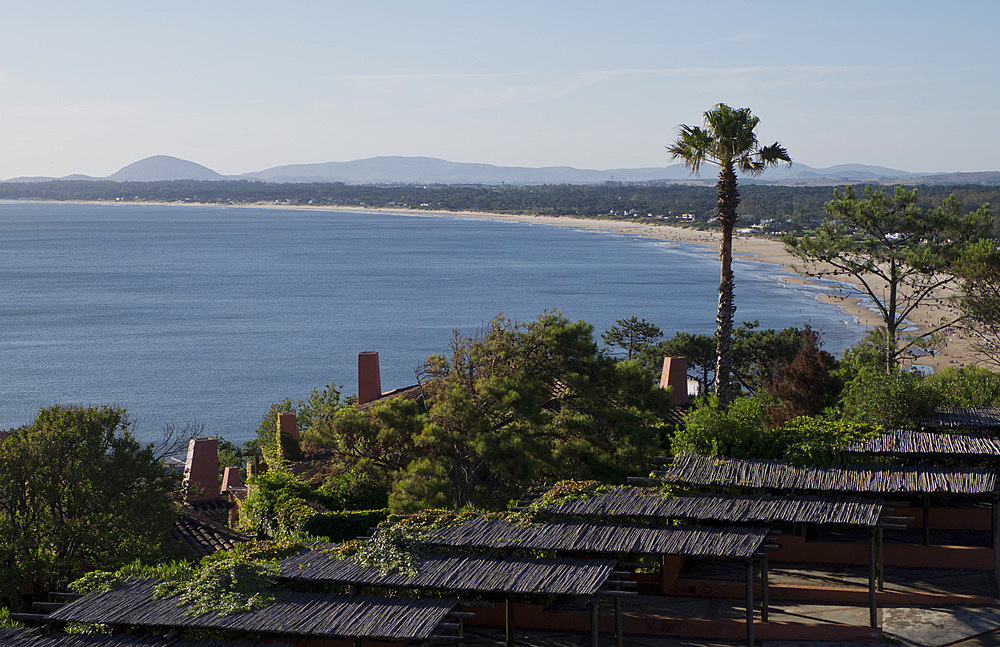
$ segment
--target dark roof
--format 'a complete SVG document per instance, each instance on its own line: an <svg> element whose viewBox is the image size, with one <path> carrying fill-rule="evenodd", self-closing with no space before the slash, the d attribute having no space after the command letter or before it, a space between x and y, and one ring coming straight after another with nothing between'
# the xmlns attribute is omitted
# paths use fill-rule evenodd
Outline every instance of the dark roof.
<svg viewBox="0 0 1000 647"><path fill-rule="evenodd" d="M204 516L187 510L179 518L170 532L170 539L181 546L192 557L199 558L220 550L230 550L240 543L251 540L250 538Z"/></svg>
<svg viewBox="0 0 1000 647"><path fill-rule="evenodd" d="M597 495L547 507L544 512L561 515L650 517L745 523L756 522L767 524L775 522L849 525L872 527L877 525L882 506L881 500L849 497L786 497L765 495L747 496L711 495L665 496L654 488L618 487L611 491Z"/></svg>
<svg viewBox="0 0 1000 647"><path fill-rule="evenodd" d="M332 452L326 452L311 455L301 460L289 462L288 467L290 472L299 479L304 481L309 484L319 486L325 479L333 474Z"/></svg>
<svg viewBox="0 0 1000 647"><path fill-rule="evenodd" d="M217 515L228 514L235 504L223 495L212 499L188 501L184 502L183 507L185 510L194 512L203 515Z"/></svg>
<svg viewBox="0 0 1000 647"><path fill-rule="evenodd" d="M382 393L380 397L365 403L357 405L358 410L365 410L377 404L386 402L386 401L398 398L413 400L421 404L425 401L425 395L421 385L417 384Z"/></svg>
<svg viewBox="0 0 1000 647"><path fill-rule="evenodd" d="M921 456L929 454L947 456L1000 456L1000 438L988 436L904 431L896 431L883 434L865 441L859 445L846 450L847 453L858 453L874 455Z"/></svg>
<svg viewBox="0 0 1000 647"><path fill-rule="evenodd" d="M795 467L781 462L743 459L726 459L686 454L677 456L666 470L657 473L665 481L701 485L716 485L763 489L879 494L899 494L940 493L970 495L994 494L997 490L997 476L995 472L980 469L877 465L873 466L848 465L818 468Z"/></svg>
<svg viewBox="0 0 1000 647"><path fill-rule="evenodd" d="M984 408L941 407L937 409L932 417L922 423L923 428L981 430L1000 430L1000 407Z"/></svg>
<svg viewBox="0 0 1000 647"><path fill-rule="evenodd" d="M399 573L383 574L378 568L362 566L352 559L333 559L320 551L334 544L322 544L283 561L280 579L313 581L331 583L384 586L395 588L426 588L450 591L467 591L482 593L593 595L607 580L613 572L616 562L608 559L594 560L563 558L518 557L439 553L421 556L416 575L411 576Z"/></svg>
<svg viewBox="0 0 1000 647"><path fill-rule="evenodd" d="M0 645L7 647L257 647L261 645L278 645L287 646L287 643L265 642L258 640L242 640L165 638L158 636L135 636L123 634L102 634L72 635L59 633L45 634L38 629L8 628L0 628Z"/></svg>
<svg viewBox="0 0 1000 647"><path fill-rule="evenodd" d="M93 623L155 628L199 628L282 636L342 637L387 640L422 639L428 638L457 604L457 600L438 598L390 598L293 592L269 605L254 611L222 616L212 612L190 617L175 599L152 599L157 580L141 580L112 591L91 593L53 612L49 617L50 621Z"/></svg>
<svg viewBox="0 0 1000 647"><path fill-rule="evenodd" d="M531 550L554 550L600 554L623 554L707 556L740 558L752 555L763 542L767 531L763 529L735 528L720 529L672 526L659 527L573 521L554 522L536 525L521 525L500 519L478 518L458 525L427 531L422 538L427 544L476 548L511 548Z"/></svg>

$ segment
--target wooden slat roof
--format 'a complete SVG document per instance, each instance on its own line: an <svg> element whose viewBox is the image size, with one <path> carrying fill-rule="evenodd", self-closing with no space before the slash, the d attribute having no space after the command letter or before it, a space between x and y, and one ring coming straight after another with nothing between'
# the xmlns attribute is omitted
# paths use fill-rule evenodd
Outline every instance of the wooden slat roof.
<svg viewBox="0 0 1000 647"><path fill-rule="evenodd" d="M1000 407L984 408L973 408L943 407L936 410L934 415L922 423L923 428L948 429L987 430L1000 430Z"/></svg>
<svg viewBox="0 0 1000 647"><path fill-rule="evenodd" d="M378 568L362 566L352 559L333 559L320 551L334 544L322 544L282 561L282 572L278 579L346 584L371 585L398 588L426 588L449 591L467 591L482 593L594 595L611 576L616 564L615 560L605 559L543 558L438 553L422 556L414 576L397 573L383 574Z"/></svg>
<svg viewBox="0 0 1000 647"><path fill-rule="evenodd" d="M956 456L1000 456L1000 438L991 436L904 431L895 431L886 433L865 441L857 446L847 449L844 453L857 453L874 455L899 456L929 455Z"/></svg>
<svg viewBox="0 0 1000 647"><path fill-rule="evenodd" d="M11 628L0 628L0 645L7 647L258 647L262 645L279 645L287 647L287 643L265 642L258 640L242 640L165 638L157 636L135 636L123 634L92 634L88 635L55 633L51 634L43 634L37 629Z"/></svg>
<svg viewBox="0 0 1000 647"><path fill-rule="evenodd" d="M690 519L694 520L745 523L803 523L876 527L882 508L882 501L875 499L851 497L788 497L764 495L748 496L717 495L713 494L666 497L653 488L631 487L620 487L598 495L546 507L545 512L562 515L599 516L621 516Z"/></svg>
<svg viewBox="0 0 1000 647"><path fill-rule="evenodd" d="M660 475L664 481L700 485L715 485L762 489L878 494L898 494L941 493L967 495L994 494L997 490L997 474L987 470L964 468L945 468L906 466L859 466L853 465L817 468L796 467L777 461L730 459L685 454L675 457L674 462Z"/></svg>
<svg viewBox="0 0 1000 647"><path fill-rule="evenodd" d="M190 617L175 599L152 599L157 580L142 580L112 591L91 593L49 614L50 621L93 623L155 628L198 628L281 636L399 640L427 639L456 605L457 600L437 598L390 598L293 592L269 605L254 611L221 616L213 612Z"/></svg>
<svg viewBox="0 0 1000 647"><path fill-rule="evenodd" d="M648 526L572 521L554 522L536 525L521 525L500 519L478 518L459 525L427 531L421 538L427 543L434 545L487 549L494 548L509 548L533 550L553 550L599 554L679 555L737 558L749 557L759 548L767 533L766 529L736 528L721 529L672 526Z"/></svg>

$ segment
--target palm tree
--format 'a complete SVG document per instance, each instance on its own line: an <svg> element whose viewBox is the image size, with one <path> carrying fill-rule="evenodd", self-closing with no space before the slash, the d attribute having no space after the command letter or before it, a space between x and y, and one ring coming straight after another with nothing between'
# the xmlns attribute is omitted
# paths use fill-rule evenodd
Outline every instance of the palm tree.
<svg viewBox="0 0 1000 647"><path fill-rule="evenodd" d="M769 166L774 166L781 162L792 163L786 149L777 142L769 146L761 147L754 132L759 120L748 108L735 109L720 102L702 115L703 127L680 125L677 140L667 148L673 159L679 159L696 174L705 161L720 167L717 189L717 214L723 233L720 251L721 271L717 325L716 393L720 407L726 409L733 396L730 378L732 362L732 334L734 307L732 261L732 232L737 219L739 196L735 169L755 177Z"/></svg>

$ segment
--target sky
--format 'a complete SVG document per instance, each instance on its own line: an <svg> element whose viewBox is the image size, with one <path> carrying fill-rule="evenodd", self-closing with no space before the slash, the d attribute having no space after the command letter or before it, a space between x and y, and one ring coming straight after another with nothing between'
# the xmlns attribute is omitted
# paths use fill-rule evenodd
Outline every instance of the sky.
<svg viewBox="0 0 1000 647"><path fill-rule="evenodd" d="M84 175L105 176L134 161L161 153L201 163L223 174L239 174L286 164L343 161L382 155L429 156L460 162L602 169L665 166L671 163L665 150L682 124L697 124L703 111L720 102L753 110L761 143L782 142L794 160L815 167L856 162L916 172L1000 170L1000 38L1000 4L989 0L786 2L717 0L712 2L545 0L311 0L281 1L175 0L168 1L4 2L0 56L0 177Z"/></svg>

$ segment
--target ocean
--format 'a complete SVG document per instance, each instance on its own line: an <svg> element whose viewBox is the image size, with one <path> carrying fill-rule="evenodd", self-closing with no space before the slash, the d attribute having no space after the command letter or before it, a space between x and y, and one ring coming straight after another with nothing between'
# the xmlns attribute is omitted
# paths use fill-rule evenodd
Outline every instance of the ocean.
<svg viewBox="0 0 1000 647"><path fill-rule="evenodd" d="M446 353L454 329L470 334L500 314L525 321L552 309L593 324L596 338L619 319L637 316L659 325L669 336L675 331L712 333L717 302L718 254L698 246L571 228L512 222L421 215L173 205L0 203L0 430L31 423L40 408L54 404L106 404L127 408L140 440L155 441L166 425L204 424L205 433L239 443L249 440L273 401L306 398L314 387L341 384L345 394L355 393L357 352L379 350L384 390L413 384L415 371L430 353ZM864 333L840 308L818 301L819 287L783 284L778 267L746 260L735 261L737 322L758 319L764 328L809 325L821 332L825 350L838 354Z"/></svg>

